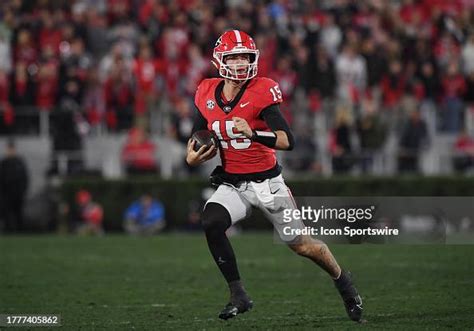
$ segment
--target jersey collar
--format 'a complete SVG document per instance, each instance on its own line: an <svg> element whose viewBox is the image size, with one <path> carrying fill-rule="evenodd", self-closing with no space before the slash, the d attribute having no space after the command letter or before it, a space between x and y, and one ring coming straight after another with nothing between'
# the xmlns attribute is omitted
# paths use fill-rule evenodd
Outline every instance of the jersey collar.
<svg viewBox="0 0 474 331"><path fill-rule="evenodd" d="M237 105L251 80L250 78L248 81L246 81L234 99L229 103L224 103L221 96L224 88L225 81L223 80L218 84L215 90L215 99L220 108L226 113L227 113L231 112L233 108Z"/></svg>

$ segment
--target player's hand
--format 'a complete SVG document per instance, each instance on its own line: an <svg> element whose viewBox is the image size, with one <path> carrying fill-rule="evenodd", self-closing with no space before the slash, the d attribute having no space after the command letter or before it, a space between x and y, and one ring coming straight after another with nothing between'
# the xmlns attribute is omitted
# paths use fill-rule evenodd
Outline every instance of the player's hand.
<svg viewBox="0 0 474 331"><path fill-rule="evenodd" d="M237 130L248 138L251 138L253 135L252 129L250 127L248 123L245 119L238 117L233 117L232 119Z"/></svg>
<svg viewBox="0 0 474 331"><path fill-rule="evenodd" d="M186 162L191 166L196 166L209 160L213 158L217 153L217 149L214 145L212 146L207 150L206 151L206 146L202 145L198 151L194 151L194 146L196 142L195 140L191 139L189 139L187 146L187 151Z"/></svg>

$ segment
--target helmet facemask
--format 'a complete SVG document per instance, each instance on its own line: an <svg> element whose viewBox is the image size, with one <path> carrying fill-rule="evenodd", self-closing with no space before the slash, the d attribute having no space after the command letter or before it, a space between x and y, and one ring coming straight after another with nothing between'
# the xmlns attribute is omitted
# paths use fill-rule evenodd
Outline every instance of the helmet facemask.
<svg viewBox="0 0 474 331"><path fill-rule="evenodd" d="M257 75L258 69L258 65L259 51L250 49L246 47L234 47L234 49L227 51L219 52L214 50L213 59L214 57L213 63L218 70L221 77L233 80L241 81L245 81L249 79L253 78ZM235 64L229 65L225 63L226 56L233 55L237 54L249 54L249 62L246 69L243 64Z"/></svg>

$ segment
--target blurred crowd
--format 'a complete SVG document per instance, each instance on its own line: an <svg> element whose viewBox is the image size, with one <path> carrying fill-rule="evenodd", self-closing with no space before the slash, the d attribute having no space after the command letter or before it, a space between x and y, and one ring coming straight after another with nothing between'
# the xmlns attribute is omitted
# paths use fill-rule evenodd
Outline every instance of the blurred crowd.
<svg viewBox="0 0 474 331"><path fill-rule="evenodd" d="M418 171L418 153L428 145L433 135L447 133L460 136L454 147L458 156L474 156L472 135L474 128L474 0L282 0L270 1L210 0L3 0L0 4L0 132L10 133L29 129L31 117L22 118L22 111L67 113L79 136L103 127L109 132L132 129L131 136L135 134L137 124L154 134L164 134L184 144L190 135L193 111L193 94L201 79L217 75L210 61L214 44L220 34L230 28L242 29L253 36L261 53L258 72L279 82L285 100L281 108L296 134L297 148L286 162L295 171L321 171L316 151L325 148L330 154L334 173L349 172L356 163L363 172L370 171L375 154L383 148L389 134L394 131L398 137L398 171ZM325 134L324 146L319 146L313 137ZM62 131L57 139L58 144L67 140ZM148 162L146 170L156 170L156 165ZM124 156L135 153L133 148L123 152ZM461 168L467 163L457 162Z"/></svg>

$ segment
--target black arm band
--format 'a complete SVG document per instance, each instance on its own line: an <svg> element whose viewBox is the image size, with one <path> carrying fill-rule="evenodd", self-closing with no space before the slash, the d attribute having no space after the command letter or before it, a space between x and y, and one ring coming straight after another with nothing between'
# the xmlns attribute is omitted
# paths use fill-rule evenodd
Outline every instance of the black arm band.
<svg viewBox="0 0 474 331"><path fill-rule="evenodd" d="M274 148L276 144L277 136L275 132L271 131L265 131L253 130L253 136L252 134L251 140L271 148Z"/></svg>
<svg viewBox="0 0 474 331"><path fill-rule="evenodd" d="M269 128L273 131L284 131L288 138L289 146L287 150L292 150L295 144L295 140L293 135L286 121L283 117L279 109L279 104L273 104L262 110L260 114L260 118L264 120Z"/></svg>

